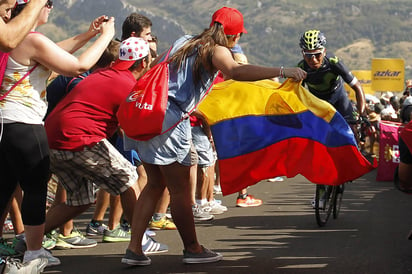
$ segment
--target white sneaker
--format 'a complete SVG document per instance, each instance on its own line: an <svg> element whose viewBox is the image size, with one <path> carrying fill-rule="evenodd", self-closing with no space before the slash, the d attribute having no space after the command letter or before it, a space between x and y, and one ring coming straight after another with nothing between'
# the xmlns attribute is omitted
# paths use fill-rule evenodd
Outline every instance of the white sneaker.
<svg viewBox="0 0 412 274"><path fill-rule="evenodd" d="M217 200L213 200L209 202L208 201L208 205L212 208L218 208L218 209L223 211L226 212L228 210L227 207L220 204L215 201Z"/></svg>
<svg viewBox="0 0 412 274"><path fill-rule="evenodd" d="M208 212L204 211L204 209L200 206L197 204L196 204L192 206L192 210L193 214L195 220L200 221L205 221L214 219L214 215L213 215Z"/></svg>
<svg viewBox="0 0 412 274"><path fill-rule="evenodd" d="M43 248L41 248L41 249L37 251L33 251L27 250L24 255L23 259L23 263L25 263L38 258L45 258L49 261L48 262L47 266L53 266L60 265L61 263L59 259L53 256L52 255L51 253Z"/></svg>
<svg viewBox="0 0 412 274"><path fill-rule="evenodd" d="M223 214L224 212L223 210L215 206L213 207L208 204L210 203L207 203L203 205L199 205L199 206L203 211L208 213L212 215L216 215Z"/></svg>
<svg viewBox="0 0 412 274"><path fill-rule="evenodd" d="M46 266L48 262L49 261L45 258L39 258L29 261L25 263L22 263L18 260L17 260L10 258L6 259L4 269L2 273L7 274L37 274L42 272Z"/></svg>

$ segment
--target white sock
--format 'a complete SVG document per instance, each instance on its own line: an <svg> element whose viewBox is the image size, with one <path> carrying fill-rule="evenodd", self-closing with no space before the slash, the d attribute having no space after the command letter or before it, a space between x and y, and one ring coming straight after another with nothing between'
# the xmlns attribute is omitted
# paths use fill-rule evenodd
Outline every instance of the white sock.
<svg viewBox="0 0 412 274"><path fill-rule="evenodd" d="M207 203L207 199L200 199L202 200L196 199L196 203L202 206L206 204Z"/></svg>

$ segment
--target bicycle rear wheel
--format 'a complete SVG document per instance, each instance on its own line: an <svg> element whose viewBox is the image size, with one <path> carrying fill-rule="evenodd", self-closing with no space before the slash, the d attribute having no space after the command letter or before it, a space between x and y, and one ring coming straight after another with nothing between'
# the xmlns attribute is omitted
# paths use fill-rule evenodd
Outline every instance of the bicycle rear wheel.
<svg viewBox="0 0 412 274"><path fill-rule="evenodd" d="M338 218L339 213L340 211L341 205L344 189L344 184L343 184L339 186L333 186L334 190L333 190L335 198L334 199L333 213L333 217L334 219Z"/></svg>
<svg viewBox="0 0 412 274"><path fill-rule="evenodd" d="M315 204L315 214L317 223L320 227L324 226L327 222L333 209L334 200L333 199L333 191L332 193L333 188L332 186L320 185L316 185Z"/></svg>

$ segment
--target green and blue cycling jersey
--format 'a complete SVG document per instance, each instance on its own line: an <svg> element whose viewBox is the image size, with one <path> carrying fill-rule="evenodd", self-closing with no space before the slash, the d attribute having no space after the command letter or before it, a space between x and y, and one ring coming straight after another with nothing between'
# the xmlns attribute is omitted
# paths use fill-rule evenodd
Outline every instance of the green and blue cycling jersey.
<svg viewBox="0 0 412 274"><path fill-rule="evenodd" d="M309 91L317 97L326 101L333 105L336 109L345 119L349 123L356 123L355 110L349 99L346 90L344 89L343 80L350 85L348 86L353 86L357 81L357 80L337 56L330 57L326 55L323 59L323 63L319 69L311 69L304 59L297 64L300 68L307 72L307 76L302 83L302 85L306 86Z"/></svg>

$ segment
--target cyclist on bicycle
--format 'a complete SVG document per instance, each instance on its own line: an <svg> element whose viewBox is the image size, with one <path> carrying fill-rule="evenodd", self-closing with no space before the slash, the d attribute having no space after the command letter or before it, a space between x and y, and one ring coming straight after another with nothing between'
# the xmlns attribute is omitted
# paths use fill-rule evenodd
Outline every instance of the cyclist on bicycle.
<svg viewBox="0 0 412 274"><path fill-rule="evenodd" d="M318 30L308 30L301 35L299 44L302 51L303 59L298 63L298 67L307 72L307 77L303 80L302 85L306 86L310 92L317 97L330 103L342 115L349 125L354 133L356 139L359 143L356 126L358 113L362 116L366 116L366 102L364 92L358 80L342 62L337 56L330 56L326 54L326 38L324 34ZM354 108L344 88L343 80L355 91L356 97L356 102L357 112ZM311 205L314 207L314 200Z"/></svg>
<svg viewBox="0 0 412 274"><path fill-rule="evenodd" d="M348 123L354 132L357 121L357 113L361 115L365 115L366 102L364 92L359 81L342 62L337 56L330 56L326 54L326 38L324 34L318 30L308 30L301 35L299 44L302 50L303 59L298 63L298 67L307 72L307 76L304 80L302 84L306 86L310 92L319 98L332 104ZM357 112L354 109L344 87L343 80L356 92Z"/></svg>

